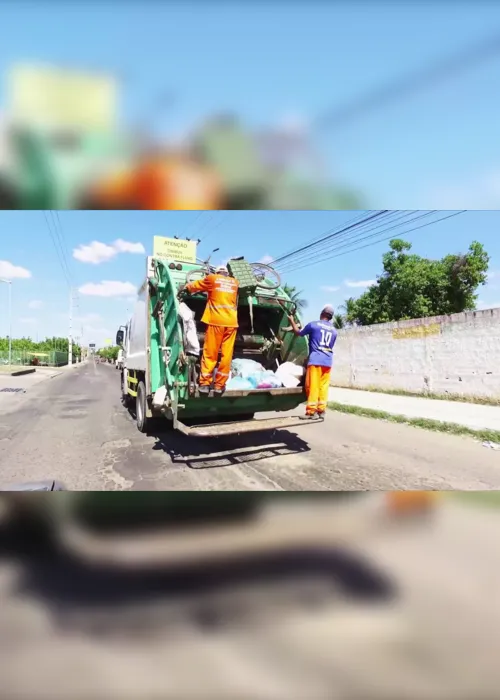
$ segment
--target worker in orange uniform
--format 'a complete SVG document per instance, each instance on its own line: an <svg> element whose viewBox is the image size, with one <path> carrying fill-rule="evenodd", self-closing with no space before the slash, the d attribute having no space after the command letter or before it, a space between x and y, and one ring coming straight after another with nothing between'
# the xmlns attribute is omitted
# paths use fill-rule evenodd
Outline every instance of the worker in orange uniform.
<svg viewBox="0 0 500 700"><path fill-rule="evenodd" d="M307 365L306 382L307 403L305 419L313 420L324 417L327 405L331 371L333 360L333 350L337 337L337 332L332 321L334 314L333 306L327 305L322 310L319 321L309 323L301 330L297 325L292 315L288 317L295 335L308 338L309 344L309 353Z"/></svg>
<svg viewBox="0 0 500 700"><path fill-rule="evenodd" d="M207 327L201 362L199 389L200 394L208 395L213 381L214 381L214 396L223 396L226 384L229 378L238 324L238 290L239 286L237 280L229 276L229 272L225 266L219 266L214 274L210 274L200 280L186 285L183 290L190 294L206 291L208 298L202 321ZM220 353L221 357L214 380L213 376Z"/></svg>
<svg viewBox="0 0 500 700"><path fill-rule="evenodd" d="M139 161L119 170L109 172L107 176L94 183L86 196L85 208L159 210L216 210L222 208L223 200L222 184L214 171L200 162L188 151L183 152L163 151L159 149L151 149L141 154Z"/></svg>

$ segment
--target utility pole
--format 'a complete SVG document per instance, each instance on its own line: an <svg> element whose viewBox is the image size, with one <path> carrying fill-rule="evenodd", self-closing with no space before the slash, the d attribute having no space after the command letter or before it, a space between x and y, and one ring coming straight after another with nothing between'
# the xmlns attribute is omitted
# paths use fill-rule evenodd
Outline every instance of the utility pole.
<svg viewBox="0 0 500 700"><path fill-rule="evenodd" d="M72 365L72 325L73 303L73 288L70 288L70 297L69 320L69 324L68 347L68 365Z"/></svg>
<svg viewBox="0 0 500 700"><path fill-rule="evenodd" d="M0 281L6 283L8 286L8 305L9 327L9 366L12 366L12 280L0 278Z"/></svg>

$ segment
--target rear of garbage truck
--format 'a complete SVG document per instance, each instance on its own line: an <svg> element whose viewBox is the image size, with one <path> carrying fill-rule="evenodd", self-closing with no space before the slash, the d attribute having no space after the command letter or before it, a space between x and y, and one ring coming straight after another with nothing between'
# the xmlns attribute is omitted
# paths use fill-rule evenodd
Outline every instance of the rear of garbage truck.
<svg viewBox="0 0 500 700"><path fill-rule="evenodd" d="M234 373L222 398L200 396L198 389L201 354L205 337L205 325L200 321L206 304L205 294L196 294L179 301L179 292L190 279L206 272L202 264L152 256L147 258L147 276L140 289L133 316L127 327L127 351L122 385L124 400L135 401L138 430L145 432L152 418L163 417L176 429L188 435L209 436L293 427L299 424L300 417L283 414L297 408L305 401L304 368L308 353L307 339L295 336L289 327L288 314L294 311L293 303L281 286L266 285L265 281L256 279L251 266L243 258L230 260L228 264L231 274L239 280L238 327L232 366ZM194 320L199 345L194 351L186 332L186 308ZM260 419L255 416L265 412L278 412L282 414ZM121 344L124 337L118 331L117 342ZM254 382L246 381L253 373ZM255 381L256 373L261 381Z"/></svg>

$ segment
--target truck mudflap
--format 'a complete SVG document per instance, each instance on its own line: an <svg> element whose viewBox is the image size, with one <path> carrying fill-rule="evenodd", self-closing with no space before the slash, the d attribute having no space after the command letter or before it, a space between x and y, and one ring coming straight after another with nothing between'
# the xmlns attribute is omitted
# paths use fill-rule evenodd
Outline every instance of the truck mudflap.
<svg viewBox="0 0 500 700"><path fill-rule="evenodd" d="M307 425L323 423L325 419L321 418L314 421L305 421L303 416L285 416L260 419L254 419L239 421L211 424L188 426L177 419L175 428L187 436L208 437L216 437L233 434L285 429L301 425Z"/></svg>

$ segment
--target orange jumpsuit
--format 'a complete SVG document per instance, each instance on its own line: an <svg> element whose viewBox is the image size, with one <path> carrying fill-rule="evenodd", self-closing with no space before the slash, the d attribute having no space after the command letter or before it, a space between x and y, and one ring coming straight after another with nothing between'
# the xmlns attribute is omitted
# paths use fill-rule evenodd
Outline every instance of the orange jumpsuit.
<svg viewBox="0 0 500 700"><path fill-rule="evenodd" d="M206 167L185 159L159 155L144 160L133 168L108 176L93 187L91 193L93 202L104 208L134 208L142 210L216 210L222 207L222 188L216 175Z"/></svg>
<svg viewBox="0 0 500 700"><path fill-rule="evenodd" d="M201 320L207 325L201 363L200 386L211 386L213 378L213 374L220 354L221 356L214 383L215 389L219 391L223 390L229 377L238 325L237 307L238 293L238 283L234 278L218 274L211 274L200 280L187 285L186 289L189 293L202 292L207 292L208 296L207 304Z"/></svg>
<svg viewBox="0 0 500 700"><path fill-rule="evenodd" d="M328 396L330 384L331 367L326 367L315 365L309 365L306 372L305 385L307 397L306 415L312 416L317 413L320 416L325 414L328 400Z"/></svg>

